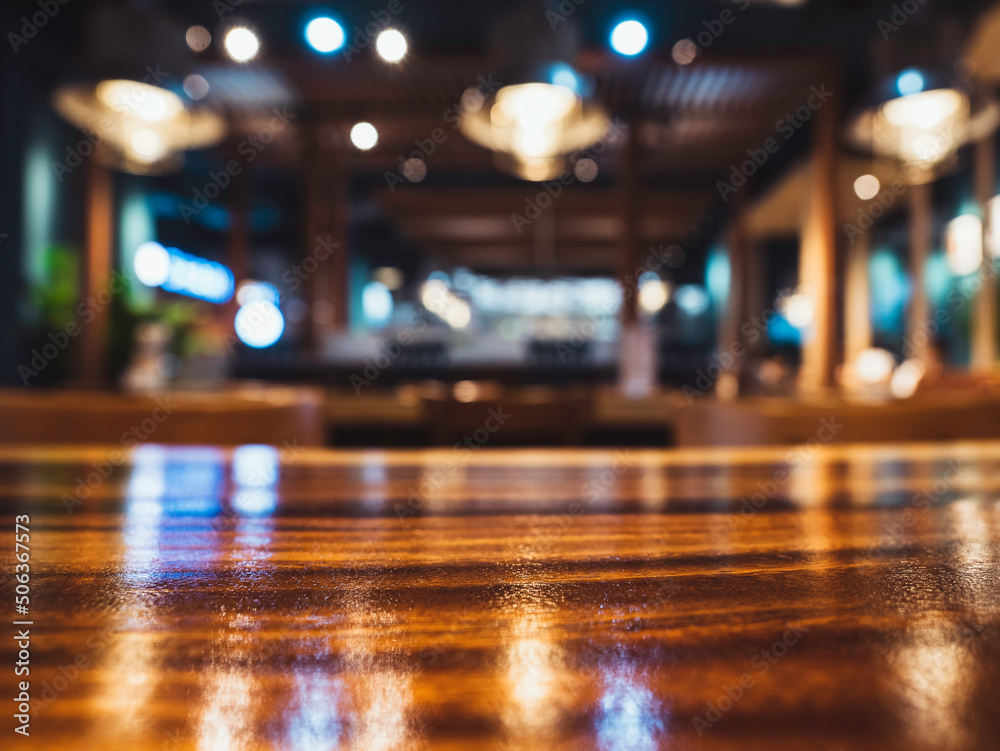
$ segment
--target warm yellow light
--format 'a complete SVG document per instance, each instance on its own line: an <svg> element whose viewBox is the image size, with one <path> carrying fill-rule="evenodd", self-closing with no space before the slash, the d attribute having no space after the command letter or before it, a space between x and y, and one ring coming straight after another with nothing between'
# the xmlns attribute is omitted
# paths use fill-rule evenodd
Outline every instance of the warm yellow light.
<svg viewBox="0 0 1000 751"><path fill-rule="evenodd" d="M199 25L195 25L188 28L185 35L185 39L190 49L196 52L201 52L208 48L211 42L211 33L204 27Z"/></svg>
<svg viewBox="0 0 1000 751"><path fill-rule="evenodd" d="M397 62L403 58L407 52L408 46L406 39L402 33L395 29L386 29L378 35L376 42L376 51L386 62Z"/></svg>
<svg viewBox="0 0 1000 751"><path fill-rule="evenodd" d="M448 301L445 307L443 316L447 324L454 329L462 329L468 326L471 320L471 309L467 302L457 297L452 296Z"/></svg>
<svg viewBox="0 0 1000 751"><path fill-rule="evenodd" d="M909 398L915 394L919 385L925 374L925 366L919 360L909 359L900 364L893 373L890 380L890 393L894 398L902 399Z"/></svg>
<svg viewBox="0 0 1000 751"><path fill-rule="evenodd" d="M964 214L954 219L948 224L946 236L947 258L950 267L956 275L965 275L973 273L981 266L983 257L982 234L982 224L980 219L972 214Z"/></svg>
<svg viewBox="0 0 1000 751"><path fill-rule="evenodd" d="M256 56L260 48L260 42L256 34L246 27L234 27L225 35L224 46L227 53L235 62L247 62Z"/></svg>
<svg viewBox="0 0 1000 751"><path fill-rule="evenodd" d="M576 178L582 182L587 183L591 182L597 177L599 170L597 163L593 160L588 158L584 158L577 161L574 167L574 174Z"/></svg>
<svg viewBox="0 0 1000 751"><path fill-rule="evenodd" d="M909 165L924 168L932 167L950 156L965 139L969 115L969 99L964 93L953 89L936 89L898 97L883 104L875 115L874 136L876 150L900 160Z"/></svg>
<svg viewBox="0 0 1000 751"><path fill-rule="evenodd" d="M142 160L151 162L160 158L166 153L161 139L156 133L148 129L142 129L135 132L131 139L131 146L134 154Z"/></svg>
<svg viewBox="0 0 1000 751"><path fill-rule="evenodd" d="M443 309L446 297L450 293L446 283L438 279L429 279L423 286L421 290L421 302L423 306L432 312L438 313Z"/></svg>
<svg viewBox="0 0 1000 751"><path fill-rule="evenodd" d="M669 287L664 281L657 279L652 279L640 283L638 294L638 305L646 313L653 314L661 310L669 299Z"/></svg>
<svg viewBox="0 0 1000 751"><path fill-rule="evenodd" d="M404 278L402 271L396 267L377 267L372 274L373 279L381 283L392 292L398 290L403 286Z"/></svg>
<svg viewBox="0 0 1000 751"><path fill-rule="evenodd" d="M100 134L101 141L94 157L108 166L139 174L161 173L179 166L179 154L187 149L204 147L218 142L225 134L225 123L219 115L211 110L197 109L188 110L179 96L169 90L137 81L113 78L94 85L69 85L58 88L53 97L53 105L60 115L81 129Z"/></svg>
<svg viewBox="0 0 1000 751"><path fill-rule="evenodd" d="M377 144L378 138L378 133L375 127L371 123L365 122L360 122L354 125L350 133L350 137L352 142L355 147L361 150L369 150Z"/></svg>
<svg viewBox="0 0 1000 751"><path fill-rule="evenodd" d="M606 114L596 105L585 106L580 97L567 86L544 83L527 83L503 87L497 92L492 106L479 109L465 109L461 126L463 133L473 141L493 150L498 156L498 165L526 179L540 181L558 177L565 168L565 155L594 143L605 134L608 123Z"/></svg>
<svg viewBox="0 0 1000 751"><path fill-rule="evenodd" d="M868 174L858 177L853 183L854 191L859 198L863 200L867 200L873 198L878 194L880 187L880 181L873 175Z"/></svg>
<svg viewBox="0 0 1000 751"><path fill-rule="evenodd" d="M868 348L860 352L853 363L853 370L859 382L868 385L882 384L889 380L895 367L895 362L891 353L883 349L875 348Z"/></svg>
<svg viewBox="0 0 1000 751"><path fill-rule="evenodd" d="M672 49L672 58L675 63L682 66L687 65L694 61L698 54L698 49L695 43L689 38L684 38L675 43Z"/></svg>
<svg viewBox="0 0 1000 751"><path fill-rule="evenodd" d="M132 80L115 79L101 82L97 85L96 96L102 104L122 115L131 115L149 122L157 122L175 118L184 111L184 105L181 99L171 91L155 86Z"/></svg>
<svg viewBox="0 0 1000 751"><path fill-rule="evenodd" d="M805 292L798 291L782 298L778 303L779 310L789 323L798 330L806 329L812 324L814 317L814 303L811 295Z"/></svg>

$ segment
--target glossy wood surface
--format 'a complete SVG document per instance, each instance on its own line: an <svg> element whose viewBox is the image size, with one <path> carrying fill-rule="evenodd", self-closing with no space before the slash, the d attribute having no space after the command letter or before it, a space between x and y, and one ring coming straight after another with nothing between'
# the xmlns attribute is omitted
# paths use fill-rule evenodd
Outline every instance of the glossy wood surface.
<svg viewBox="0 0 1000 751"><path fill-rule="evenodd" d="M109 456L101 449L0 449L0 509L5 527L5 611L13 613L13 516L31 514L32 737L14 736L10 710L5 712L2 747L87 750L422 749L997 749L1000 742L1000 442L970 444L679 451L505 451L349 452L140 448L76 505L74 488ZM13 625L1 639L3 704L13 704Z"/></svg>

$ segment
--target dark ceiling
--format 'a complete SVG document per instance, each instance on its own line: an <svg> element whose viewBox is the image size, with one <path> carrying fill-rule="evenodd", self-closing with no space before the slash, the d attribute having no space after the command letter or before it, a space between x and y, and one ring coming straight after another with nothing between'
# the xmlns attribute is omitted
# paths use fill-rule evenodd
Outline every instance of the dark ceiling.
<svg viewBox="0 0 1000 751"><path fill-rule="evenodd" d="M508 216L538 191L535 185L499 175L488 152L461 137L446 117L468 86L496 71L496 32L513 3L401 0L391 23L405 31L412 51L400 65L386 65L365 48L353 59L313 54L301 37L305 22L321 10L335 14L354 37L353 29L390 7L390 3L204 0L116 3L73 1L60 9L43 34L12 61L44 88L72 77L106 75L115 67L167 60L165 67L202 73L212 85L212 101L226 112L235 134L228 145L188 161L188 172L199 173L224 163L240 138L255 133L274 106L288 106L296 115L295 125L263 153L255 170L275 169L302 176L316 155L350 169L354 181L414 243L430 254L489 267L506 257L513 268L530 267L544 244L549 261L576 271L599 271L613 265L618 204L613 198L621 144L614 143L597 159L601 174L592 185L572 185L547 221L513 233ZM596 99L636 128L641 152L641 179L651 191L638 213L645 242L677 242L695 219L720 204L715 182L750 150L775 134L776 121L802 104L811 87L825 84L838 92L837 110L847 112L881 74L927 58L955 59L973 15L988 3L929 1L888 35L883 22L892 20L894 2L806 2L793 7L776 2L621 2L564 0L528 4L540 19L548 9L550 26L574 26L581 44L572 61L578 71L593 78ZM237 17L250 21L264 41L261 56L251 64L240 67L225 60L215 46L195 57L178 37L189 24L201 23L216 35ZM608 50L607 33L626 13L644 20L651 31L650 50L635 59L622 58ZM400 162L440 127L447 136L427 157L427 181L387 191L386 171L399 171ZM802 154L808 143L806 127L754 178L758 188ZM350 147L347 137L352 122L369 119L380 130L379 146L363 154ZM677 39L699 36L709 44L692 64L679 67L669 54ZM38 8L34 2L13 2L4 7L9 19ZM491 226L496 233L483 239L482 228Z"/></svg>

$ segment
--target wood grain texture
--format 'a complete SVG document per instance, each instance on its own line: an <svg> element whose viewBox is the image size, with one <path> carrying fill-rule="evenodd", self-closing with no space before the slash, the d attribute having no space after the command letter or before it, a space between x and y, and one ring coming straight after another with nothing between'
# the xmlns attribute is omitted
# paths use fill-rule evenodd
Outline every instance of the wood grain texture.
<svg viewBox="0 0 1000 751"><path fill-rule="evenodd" d="M0 516L12 534L17 513L31 516L31 738L15 736L6 712L4 748L181 750L344 749L994 749L1000 746L1000 442L941 445L617 452L567 450L336 452L317 450L139 448L84 497L75 490L110 454L102 449L0 449ZM15 697L13 639L2 634L2 699ZM5 531L5 611L13 613L13 535Z"/></svg>

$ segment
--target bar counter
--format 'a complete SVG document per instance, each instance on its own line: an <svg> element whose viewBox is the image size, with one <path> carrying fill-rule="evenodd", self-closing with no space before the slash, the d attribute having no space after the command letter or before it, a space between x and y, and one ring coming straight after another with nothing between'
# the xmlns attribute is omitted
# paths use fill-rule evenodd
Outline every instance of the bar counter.
<svg viewBox="0 0 1000 751"><path fill-rule="evenodd" d="M16 516L30 517L30 611L7 619L30 621L30 738L15 737L10 748L161 751L251 749L659 749L994 749L1000 746L1000 442L650 451L529 450L331 451L295 447L227 449L143 446L125 455L107 448L0 448L0 500L11 562ZM3 700L16 698L14 639L3 637Z"/></svg>

